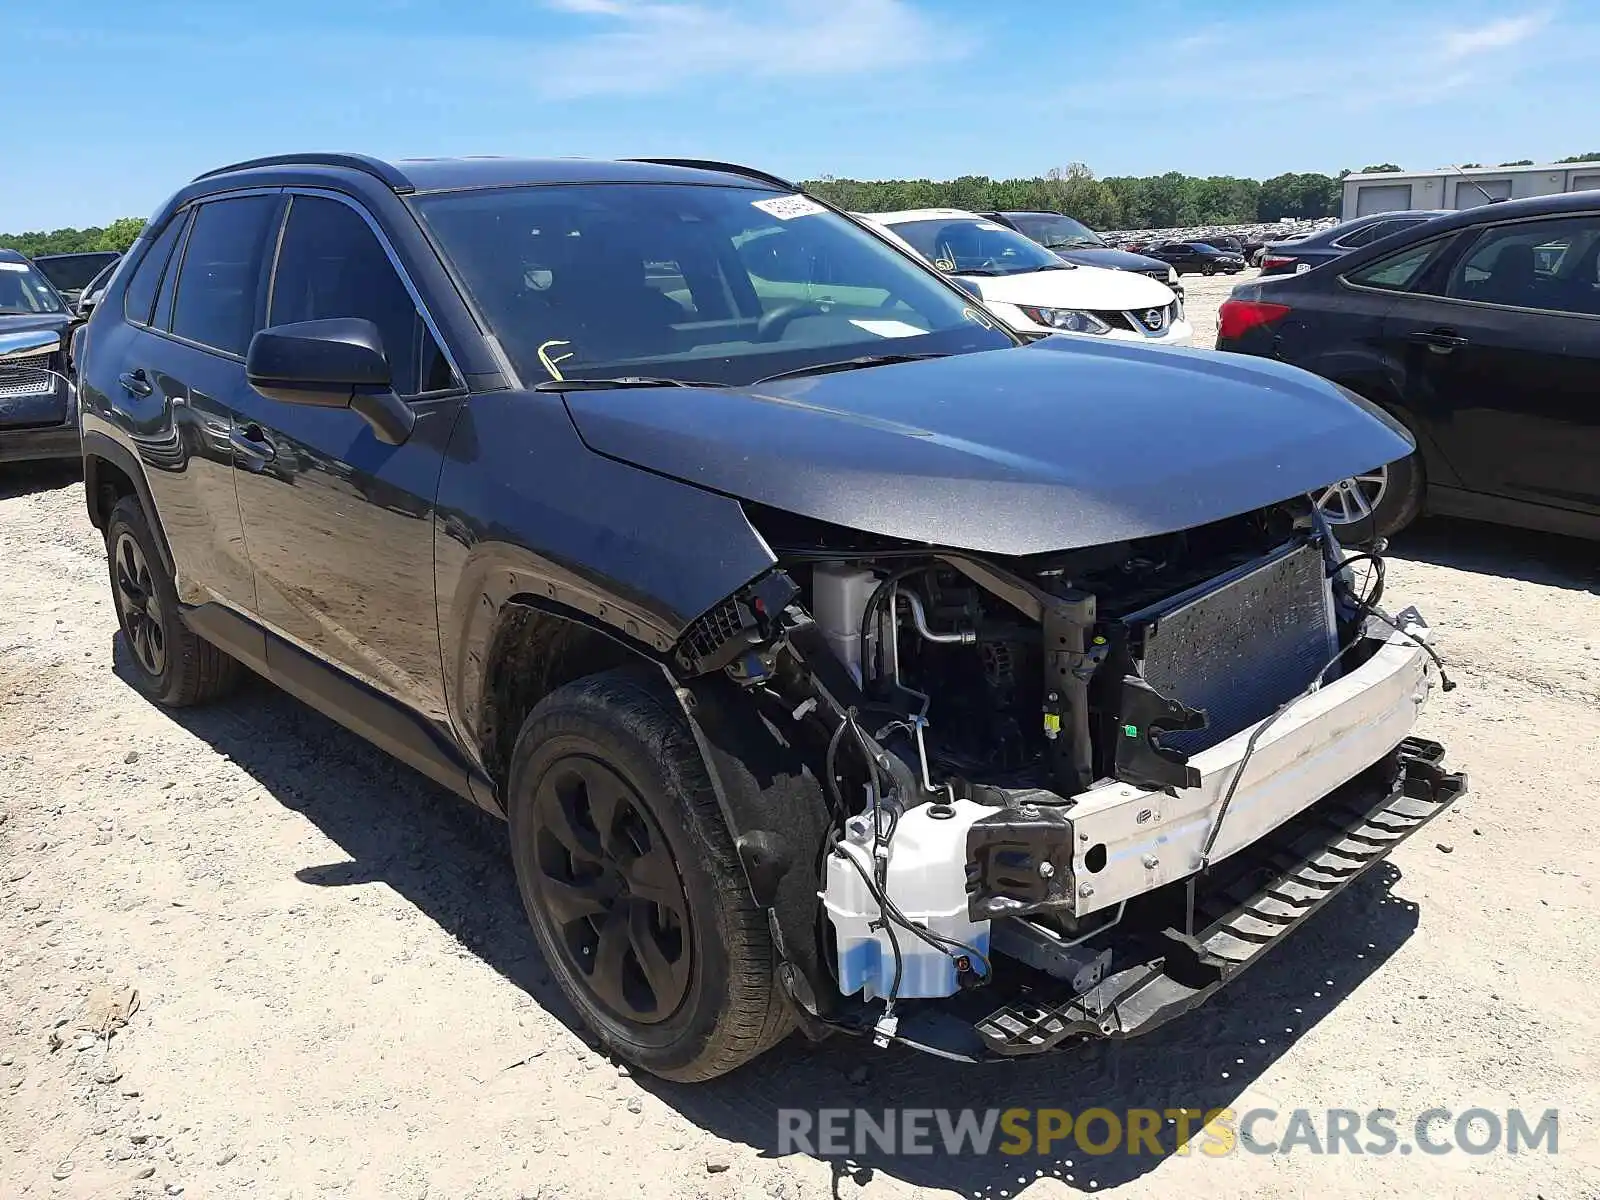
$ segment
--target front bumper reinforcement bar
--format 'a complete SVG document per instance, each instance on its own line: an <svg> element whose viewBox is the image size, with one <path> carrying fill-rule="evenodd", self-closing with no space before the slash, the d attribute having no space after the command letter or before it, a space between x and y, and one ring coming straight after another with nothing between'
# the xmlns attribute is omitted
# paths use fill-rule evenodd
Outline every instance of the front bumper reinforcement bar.
<svg viewBox="0 0 1600 1200"><path fill-rule="evenodd" d="M1075 995L1067 985L1035 972L997 1008L991 995L981 1009L974 1007L991 989L980 989L943 1006L919 1006L901 1017L898 1041L942 1056L973 1061L1008 1059L1045 1053L1090 1039L1122 1039L1145 1034L1198 1005L1266 953L1466 791L1466 776L1443 769L1444 749L1437 743L1409 736L1392 753L1250 847L1229 858L1198 879L1192 935L1175 926L1134 946L1118 945L1116 929L1104 935L1104 945L1115 951L1112 969L1090 990Z"/></svg>

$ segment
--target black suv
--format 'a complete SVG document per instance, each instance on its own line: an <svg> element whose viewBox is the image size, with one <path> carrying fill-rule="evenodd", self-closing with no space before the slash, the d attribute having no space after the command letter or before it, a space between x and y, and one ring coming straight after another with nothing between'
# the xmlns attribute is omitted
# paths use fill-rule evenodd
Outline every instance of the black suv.
<svg viewBox="0 0 1600 1200"><path fill-rule="evenodd" d="M613 1052L661 1076L696 1081L736 1067L799 1026L815 1037L836 1029L967 1058L1005 1058L1152 1028L1204 998L1455 796L1435 746L1406 737L1429 672L1414 614L1388 619L1353 584L1307 491L1411 452L1392 422L1311 374L1227 356L1155 355L1063 336L1025 345L893 239L759 171L691 161L377 160L313 154L236 164L193 181L158 210L89 318L80 369L86 486L137 687L166 706L220 698L246 665L508 823L516 877L541 948L565 994ZM1244 731L1312 699L1265 742ZM1290 900L1251 898L1263 880Z"/></svg>
<svg viewBox="0 0 1600 1200"><path fill-rule="evenodd" d="M16 251L0 248L0 464L27 460L75 458L80 454L76 402L69 351L76 319L60 295L28 259Z"/></svg>

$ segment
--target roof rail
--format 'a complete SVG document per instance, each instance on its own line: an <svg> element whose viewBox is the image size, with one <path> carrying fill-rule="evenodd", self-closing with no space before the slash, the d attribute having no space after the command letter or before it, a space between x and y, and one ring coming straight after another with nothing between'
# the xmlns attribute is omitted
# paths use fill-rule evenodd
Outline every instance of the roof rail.
<svg viewBox="0 0 1600 1200"><path fill-rule="evenodd" d="M727 173L757 180L788 191L798 192L803 189L793 182L757 169L727 162L690 158L643 157L622 160Z"/></svg>
<svg viewBox="0 0 1600 1200"><path fill-rule="evenodd" d="M408 194L415 191L414 185L391 164L364 154L315 152L311 153L271 155L243 161L220 167L196 176L194 182L230 173L263 167L300 165L339 167L357 171L375 177L397 193Z"/></svg>

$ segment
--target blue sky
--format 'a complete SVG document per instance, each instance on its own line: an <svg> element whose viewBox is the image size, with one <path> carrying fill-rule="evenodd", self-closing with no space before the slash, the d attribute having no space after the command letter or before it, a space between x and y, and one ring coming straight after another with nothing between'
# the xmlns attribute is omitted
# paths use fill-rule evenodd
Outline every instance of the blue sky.
<svg viewBox="0 0 1600 1200"><path fill-rule="evenodd" d="M1076 159L1103 175L1178 171L1258 176L1391 161L1413 169L1600 150L1600 3L1502 0L1265 0L976 3L968 0L561 0L75 0L70 4L9 4L0 53L11 59L12 106L0 183L0 231L105 223L120 215L146 215L177 185L207 168L258 154L311 149L358 149L389 157L440 154L587 155L668 154L741 160L791 177L1031 175Z"/></svg>

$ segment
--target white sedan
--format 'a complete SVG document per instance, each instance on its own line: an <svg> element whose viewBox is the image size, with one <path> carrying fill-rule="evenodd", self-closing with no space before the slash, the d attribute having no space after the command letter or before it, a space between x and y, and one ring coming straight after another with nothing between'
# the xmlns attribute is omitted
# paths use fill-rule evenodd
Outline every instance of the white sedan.
<svg viewBox="0 0 1600 1200"><path fill-rule="evenodd" d="M950 209L924 209L856 216L904 245L965 286L993 314L1017 331L1031 334L1067 333L1159 345L1189 345L1193 332L1176 293L1165 284L1138 273L1069 264L1023 235L972 213Z"/></svg>

